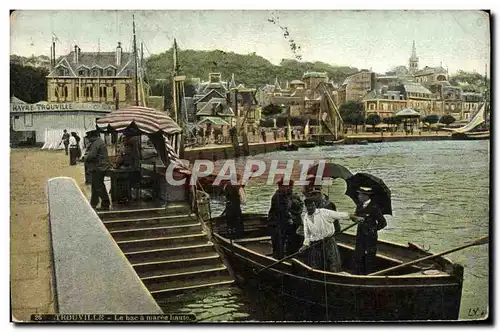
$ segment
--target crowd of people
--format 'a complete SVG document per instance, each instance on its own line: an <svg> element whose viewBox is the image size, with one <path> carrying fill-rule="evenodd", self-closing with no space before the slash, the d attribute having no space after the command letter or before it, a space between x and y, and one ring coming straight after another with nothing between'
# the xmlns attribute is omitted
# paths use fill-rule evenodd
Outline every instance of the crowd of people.
<svg viewBox="0 0 500 332"><path fill-rule="evenodd" d="M313 268L333 272L340 272L342 268L342 258L333 235L341 233L340 220L351 220L357 224L356 244L354 254L356 273L360 275L365 275L374 271L375 258L377 250L378 231L384 228L387 224L386 220L374 200L372 187L360 187L358 194L358 203L354 213L336 211L336 206L321 190L321 186L314 186L315 178L308 177L308 185L304 186L302 193L294 193L294 183L292 179L286 184L282 178L277 184L278 188L271 198L271 205L268 215L268 224L272 241L273 257L278 260L295 255ZM242 236L244 228L244 222L240 206L244 200L242 184L233 185L227 184L225 188L226 200L226 208L225 212L227 220L228 236L233 239Z"/></svg>

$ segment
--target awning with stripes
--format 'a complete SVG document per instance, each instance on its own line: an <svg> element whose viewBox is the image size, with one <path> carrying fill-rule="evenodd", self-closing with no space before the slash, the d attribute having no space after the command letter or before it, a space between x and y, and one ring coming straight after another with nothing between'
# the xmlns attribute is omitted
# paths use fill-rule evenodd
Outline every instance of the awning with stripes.
<svg viewBox="0 0 500 332"><path fill-rule="evenodd" d="M138 129L141 133L150 134L158 132L163 132L170 135L180 133L181 129L175 121L167 115L154 109L138 106L129 107L113 111L95 122L101 130L122 132L128 129L133 131Z"/></svg>
<svg viewBox="0 0 500 332"><path fill-rule="evenodd" d="M167 115L154 109L138 106L132 106L130 107L116 110L97 120L96 124L99 129L106 131L113 131L125 133L129 132L131 135L146 134L150 138L162 161L166 166L170 163L177 165L179 169L184 170L189 174L188 168L180 161L178 153L179 149L180 137L181 129L175 121Z"/></svg>

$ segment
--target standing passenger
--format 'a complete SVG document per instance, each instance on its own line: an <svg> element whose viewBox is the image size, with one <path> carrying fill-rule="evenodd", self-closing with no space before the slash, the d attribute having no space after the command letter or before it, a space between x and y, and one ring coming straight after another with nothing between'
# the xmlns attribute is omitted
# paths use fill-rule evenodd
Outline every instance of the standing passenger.
<svg viewBox="0 0 500 332"><path fill-rule="evenodd" d="M224 186L224 193L226 201L226 206L225 210L227 226L227 231L228 237L232 239L242 237L244 230L244 226L241 205L245 203L245 198L243 186L241 182L241 177L238 173L237 177L238 183L233 185L229 180Z"/></svg>
<svg viewBox="0 0 500 332"><path fill-rule="evenodd" d="M268 214L268 218L273 248L273 258L280 259L284 257L286 240L287 235L294 224L291 211L292 199L291 201L292 193L293 180L290 180L290 185L285 185L282 178L278 183L278 189L272 197L271 203L271 207Z"/></svg>
<svg viewBox="0 0 500 332"><path fill-rule="evenodd" d="M357 226L356 242L354 255L355 257L357 274L364 275L372 273L374 268L376 255L377 251L378 231L386 227L387 223L385 218L381 212L380 209L372 199L373 193L372 188L366 187L359 187L358 196L360 203L356 209L356 215L364 220Z"/></svg>
<svg viewBox="0 0 500 332"><path fill-rule="evenodd" d="M334 222L338 219L350 219L354 221L358 220L359 218L346 212L339 212L326 209L316 208L316 203L314 199L310 198L305 198L306 213L303 214L304 240L303 246L300 251L308 250L307 257L308 255L307 263L313 268L331 272L340 272L342 264L341 257L335 240L333 236L336 232L334 228Z"/></svg>

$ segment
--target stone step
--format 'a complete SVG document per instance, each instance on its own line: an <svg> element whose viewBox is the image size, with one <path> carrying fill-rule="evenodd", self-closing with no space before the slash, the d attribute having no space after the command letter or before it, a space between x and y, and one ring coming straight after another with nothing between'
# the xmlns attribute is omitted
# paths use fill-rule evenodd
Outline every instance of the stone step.
<svg viewBox="0 0 500 332"><path fill-rule="evenodd" d="M181 270L199 266L205 266L209 265L214 267L219 266L221 262L219 254L215 252L211 253L208 253L201 257L179 259L163 260L154 261L152 262L131 264L140 278L159 275L166 274L173 270Z"/></svg>
<svg viewBox="0 0 500 332"><path fill-rule="evenodd" d="M215 250L212 243L203 243L205 244L190 246L186 246L175 248L166 248L149 250L139 251L125 252L124 254L128 259L131 264L141 263L161 260L162 259L174 259L193 258L206 256L207 253L211 253L215 252Z"/></svg>
<svg viewBox="0 0 500 332"><path fill-rule="evenodd" d="M134 209L118 210L102 211L98 212L99 217L104 221L120 219L125 220L123 219L146 218L162 216L169 216L164 206L158 208L152 208ZM186 214L186 212L183 213Z"/></svg>
<svg viewBox="0 0 500 332"><path fill-rule="evenodd" d="M215 277L229 277L229 273L224 265L220 264L219 266L196 266L189 269L178 269L170 271L166 274L159 274L152 276L141 278L144 284L150 291L161 290L170 287L170 284L179 281L190 281L193 285L197 284L202 280L203 280Z"/></svg>
<svg viewBox="0 0 500 332"><path fill-rule="evenodd" d="M104 221L105 225L109 231L124 230L136 228L156 227L167 226L183 225L192 224L198 222L195 215L184 214L186 215L162 216L158 217L142 218L137 218L129 219L131 218L108 220Z"/></svg>
<svg viewBox="0 0 500 332"><path fill-rule="evenodd" d="M159 298L171 296L171 295L184 292L203 288L223 286L233 284L234 280L229 276L214 276L216 277L203 278L199 279L183 280L178 280L173 282L165 283L164 287L161 289L152 290L150 291L154 298L159 299Z"/></svg>
<svg viewBox="0 0 500 332"><path fill-rule="evenodd" d="M147 238L151 239L158 238L174 236L199 234L202 230L201 223L196 223L192 224L179 226L168 226L158 227L140 228L124 230L110 231L110 233L116 241L127 240L135 240Z"/></svg>
<svg viewBox="0 0 500 332"><path fill-rule="evenodd" d="M191 213L191 208L189 204L187 203L169 203L171 204L167 204L165 208L166 212L170 215L181 214Z"/></svg>
<svg viewBox="0 0 500 332"><path fill-rule="evenodd" d="M205 234L200 232L201 233L190 235L184 235L167 237L157 238L147 238L136 240L126 240L116 241L116 242L123 252L140 251L150 250L155 249L161 249L172 248L204 244L209 243Z"/></svg>

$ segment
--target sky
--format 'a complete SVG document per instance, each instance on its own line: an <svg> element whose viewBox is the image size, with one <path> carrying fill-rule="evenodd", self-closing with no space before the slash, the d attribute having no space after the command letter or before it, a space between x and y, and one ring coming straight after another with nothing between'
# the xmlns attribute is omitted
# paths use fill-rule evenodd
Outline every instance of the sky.
<svg viewBox="0 0 500 332"><path fill-rule="evenodd" d="M334 65L349 65L382 73L397 65L407 65L414 39L419 60L419 67L443 65L451 73L461 70L484 73L486 63L489 68L490 46L489 19L486 13L479 11L413 11L391 10L366 11L332 10L282 10L274 11L228 10L224 11L208 10L158 10L150 11L138 10L118 11L96 10L37 10L23 10L12 13L10 20L10 53L24 56L50 54L52 32L61 41L56 44L56 56L68 54L76 42L82 51L113 51L120 40L126 51L130 50L132 43L132 15L135 15L137 40L144 43L145 56L162 52L171 47L175 37L181 49L211 50L216 49L243 54L255 53L278 65L283 58L294 58L293 53L279 26L268 21L271 17L278 18L280 25L288 28L290 36L301 48L299 53L304 61L321 61Z"/></svg>

